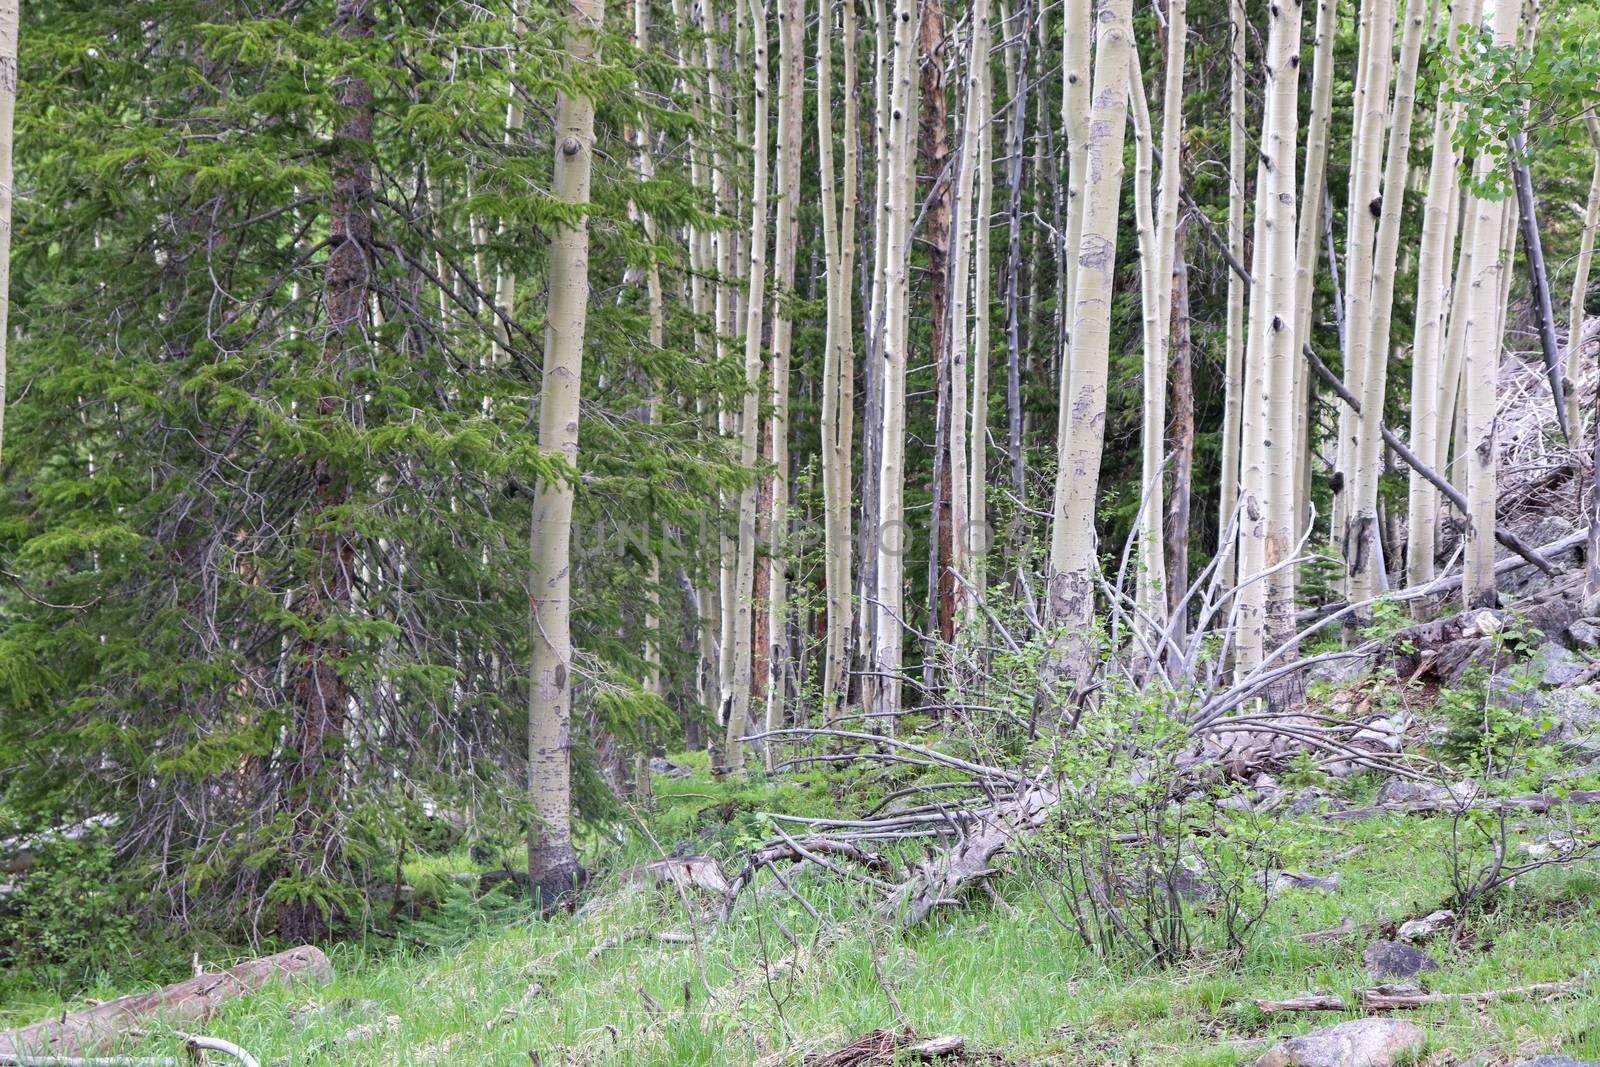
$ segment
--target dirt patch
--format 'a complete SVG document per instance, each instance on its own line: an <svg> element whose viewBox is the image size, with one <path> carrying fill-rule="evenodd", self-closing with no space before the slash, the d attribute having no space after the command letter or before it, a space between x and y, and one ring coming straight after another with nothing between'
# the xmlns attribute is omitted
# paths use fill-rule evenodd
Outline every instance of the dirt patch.
<svg viewBox="0 0 1600 1067"><path fill-rule="evenodd" d="M909 1029L900 1031L877 1029L864 1034L833 1052L813 1054L802 1061L805 1067L888 1067L894 1065L936 1064L942 1067L1028 1067L1023 1062L1010 1060L998 1053L972 1050L964 1039L957 1037L930 1037L916 1034Z"/></svg>

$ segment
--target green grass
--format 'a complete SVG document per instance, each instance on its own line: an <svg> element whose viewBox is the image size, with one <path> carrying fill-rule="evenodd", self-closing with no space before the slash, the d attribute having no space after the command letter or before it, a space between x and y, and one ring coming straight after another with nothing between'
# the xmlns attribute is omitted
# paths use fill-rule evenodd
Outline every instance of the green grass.
<svg viewBox="0 0 1600 1067"><path fill-rule="evenodd" d="M1251 1063L1271 1039L1339 1020L1338 1014L1263 1016L1252 999L1360 989L1362 939L1311 945L1294 940L1297 932L1420 915L1447 894L1448 820L1391 817L1333 827L1312 817L1299 822L1280 861L1286 867L1326 874L1341 853L1339 892L1282 894L1243 956L1204 952L1167 971L1107 966L1053 921L1041 898L1048 876L1015 860L993 899L983 893L909 935L873 923L856 888L826 874L791 869L790 879L824 915L820 927L766 876L722 931L712 931L713 900L698 901L693 921L675 891L624 888L621 870L655 854L647 835L635 831L609 847L615 865L600 877L579 914L531 922L514 901L473 902L439 862L419 862L414 875L433 874L442 906L402 931L441 946L401 948L379 938L332 949L338 977L323 989L275 988L230 1004L206 1029L250 1048L264 1062L304 1065L528 1064L531 1049L553 1064L706 1065L792 1062L877 1027L906 1025L923 1034L963 1034L971 1044L1028 1063L1216 1066ZM1600 882L1593 872L1548 870L1523 881L1477 927L1467 947L1431 946L1442 968L1426 982L1433 989L1461 992L1592 975L1600 954ZM771 785L714 783L698 776L658 784L650 834L663 845L728 854L761 834L757 810L857 810L867 794L820 774ZM1513 1000L1480 1008L1442 1007L1407 1014L1428 1031L1430 1055L1453 1048L1464 1064L1477 1054L1600 1053L1600 998L1586 994L1537 1004ZM602 942L662 931L699 934L699 947L638 938L591 956ZM56 1003L6 1005L7 1025L60 1009ZM139 1051L172 1051L176 1044L153 1026ZM779 922L802 943L800 968L779 962L795 953ZM302 1025L291 1016L308 1003L329 1007Z"/></svg>

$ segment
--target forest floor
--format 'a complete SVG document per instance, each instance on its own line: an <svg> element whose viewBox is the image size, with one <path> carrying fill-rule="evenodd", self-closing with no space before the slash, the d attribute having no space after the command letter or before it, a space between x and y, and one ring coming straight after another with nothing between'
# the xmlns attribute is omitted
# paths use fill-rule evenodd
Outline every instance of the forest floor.
<svg viewBox="0 0 1600 1067"><path fill-rule="evenodd" d="M840 813L872 800L858 779L820 772L769 782L712 782L693 756L689 775L658 780L650 815L605 850L618 860L591 885L579 912L536 921L500 890L484 901L442 875L466 855L434 856L406 872L419 889L439 894L430 917L399 924L404 949L380 938L331 949L338 977L320 989L280 987L235 1001L206 1026L209 1033L241 1043L269 1065L569 1064L670 1065L891 1063L851 1043L875 1030L965 1038L965 1052L943 1063L1225 1065L1253 1063L1273 1041L1359 1013L1264 1014L1254 1002L1320 992L1352 998L1375 982L1363 972L1362 947L1398 921L1426 915L1450 893L1451 818L1392 814L1338 824L1316 813L1293 818L1277 858L1280 868L1339 878L1334 890L1290 889L1277 895L1243 951L1200 950L1168 968L1111 965L1096 958L1055 917L1058 891L1042 866L1014 856L992 887L908 933L874 922L851 882L793 867L788 878L818 910L820 922L781 889L745 893L731 922L713 934L717 902L695 890L630 885L625 869L675 847L731 857L766 835L759 811ZM1425 946L1439 966L1421 979L1433 991L1475 991L1583 979L1573 995L1432 1007L1395 1013L1423 1027L1428 1043L1417 1064L1514 1064L1541 1053L1600 1056L1600 999L1592 982L1600 955L1600 870L1547 868L1522 879L1488 915ZM0 1025L16 1025L70 1007L45 999L5 1005ZM1330 788L1353 802L1368 803L1378 784L1358 776ZM132 1051L172 1054L178 1043L156 1024ZM1346 921L1357 925L1350 935L1309 944L1296 938Z"/></svg>

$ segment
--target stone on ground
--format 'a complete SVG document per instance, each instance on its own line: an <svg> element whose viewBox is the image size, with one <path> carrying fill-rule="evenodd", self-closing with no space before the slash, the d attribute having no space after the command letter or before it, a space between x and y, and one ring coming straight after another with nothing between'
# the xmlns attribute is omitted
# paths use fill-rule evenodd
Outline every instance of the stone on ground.
<svg viewBox="0 0 1600 1067"><path fill-rule="evenodd" d="M1382 1018L1366 1018L1338 1023L1281 1043L1268 1051L1256 1062L1256 1067L1390 1067L1401 1062L1401 1058L1422 1048L1426 1036L1419 1026L1405 1021Z"/></svg>

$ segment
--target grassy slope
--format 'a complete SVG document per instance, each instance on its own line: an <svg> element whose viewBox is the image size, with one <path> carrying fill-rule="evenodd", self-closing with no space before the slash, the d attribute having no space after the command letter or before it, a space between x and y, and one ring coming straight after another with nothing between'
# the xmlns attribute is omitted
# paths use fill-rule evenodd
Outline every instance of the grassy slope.
<svg viewBox="0 0 1600 1067"><path fill-rule="evenodd" d="M1211 953L1169 972L1114 972L1085 953L1042 904L1043 881L1017 872L997 882L997 900L983 896L906 937L871 925L854 890L829 877L792 873L833 934L819 951L811 947L820 928L781 891L745 897L731 928L713 938L702 915L700 949L642 939L590 955L607 938L693 929L675 892L619 889L617 874L603 878L583 914L534 923L468 906L462 893L432 922L409 931L442 944L398 953L351 945L333 951L339 978L321 991L278 989L235 1003L207 1031L241 1042L267 1062L328 1065L526 1064L533 1049L549 1064L734 1064L788 1061L896 1021L885 982L912 1029L959 1035L1029 1063L1226 1065L1252 1062L1266 1038L1337 1020L1331 1014L1262 1017L1250 999L1361 987L1360 940L1308 946L1294 941L1294 932L1423 914L1446 894L1447 820L1396 817L1334 827L1311 817L1302 821L1281 861L1286 868L1327 873L1332 856L1357 852L1337 865L1343 885L1332 895L1294 891L1279 897L1244 958ZM1600 880L1586 872L1546 871L1528 880L1478 928L1473 949L1432 948L1442 968L1427 984L1443 991L1484 989L1585 975L1600 956ZM1520 1002L1410 1013L1429 1033L1431 1051L1510 1054L1556 1051L1600 1056L1600 998L1587 994L1536 1005ZM752 809L836 810L845 800L839 780L730 789L697 776L660 785L651 834L668 845L705 837L696 847L730 850L759 831ZM770 965L792 951L774 921L781 921L806 946L802 971ZM653 846L638 833L608 851L632 861L651 857ZM291 1011L310 1002L333 1006L306 1024L292 1022ZM730 828L719 827L728 810L705 810L731 801L738 810ZM145 1049L172 1049L155 1029ZM27 1016L45 1006L10 1005ZM1429 1063L1459 1062L1447 1053Z"/></svg>

